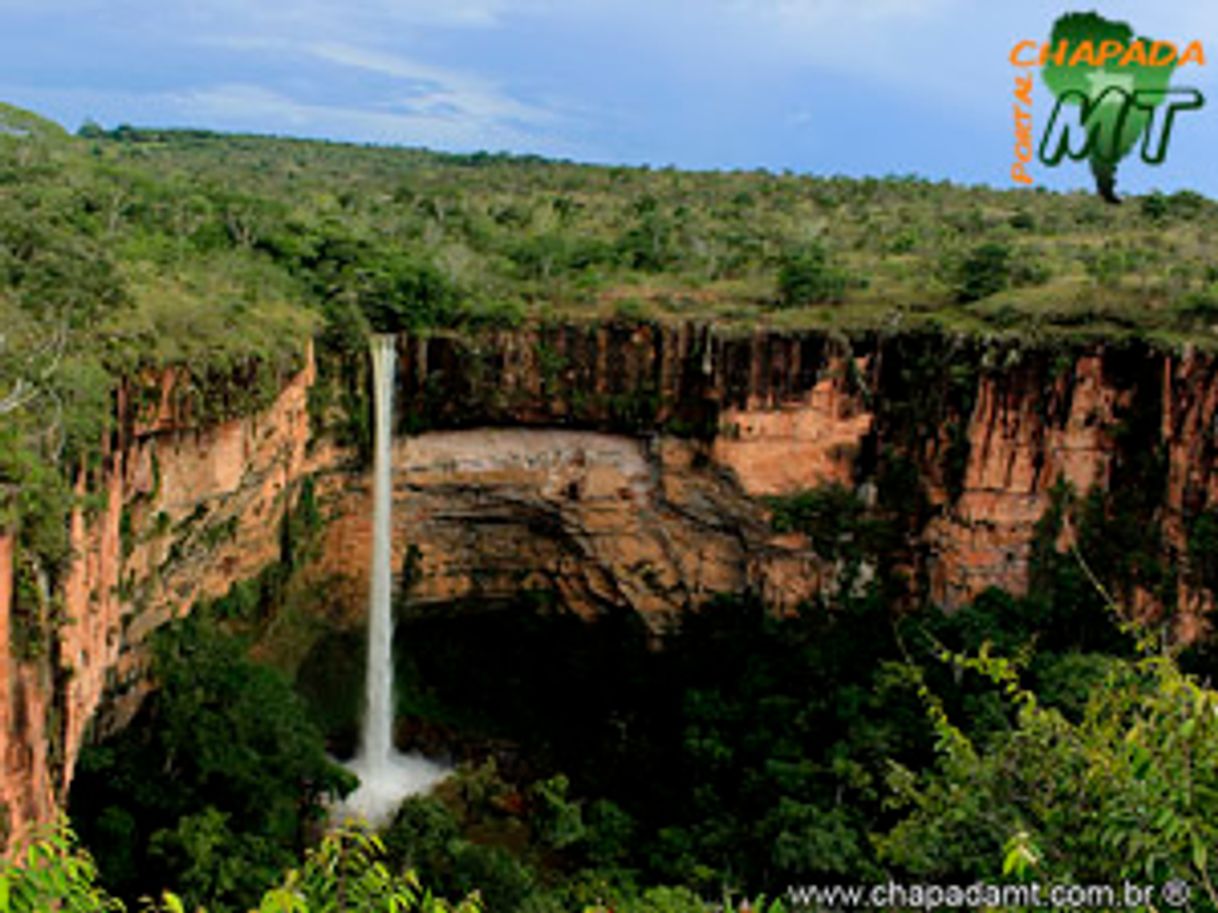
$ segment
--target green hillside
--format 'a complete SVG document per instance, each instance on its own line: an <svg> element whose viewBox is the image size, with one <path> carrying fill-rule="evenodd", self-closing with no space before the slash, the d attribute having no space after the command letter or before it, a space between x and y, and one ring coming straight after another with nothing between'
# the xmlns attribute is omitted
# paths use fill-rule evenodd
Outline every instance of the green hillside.
<svg viewBox="0 0 1218 913"><path fill-rule="evenodd" d="M714 320L723 328L903 329L931 323L949 331L1041 337L1140 335L1168 344L1218 340L1218 263L1212 255L1218 205L1191 192L1143 197L1114 208L1087 194L1061 195L938 185L910 177L857 180L759 172L702 173L586 165L485 153L467 155L181 130L105 129L89 123L75 137L33 114L6 105L0 112L0 463L0 510L48 518L66 499L46 465L84 459L100 440L115 379L155 365L176 364L190 368L200 416L258 406L299 358L304 338L317 334L324 349L360 347L368 328L501 325L565 317ZM40 533L33 518L23 533L54 568L66 555L58 523ZM233 384L252 370L260 384Z"/></svg>
<svg viewBox="0 0 1218 913"><path fill-rule="evenodd" d="M1194 193L1144 197L1115 208L1087 194L1066 195L937 185L911 177L856 180L751 172L713 173L581 165L500 154L446 155L426 151L208 133L120 128L108 131L90 124L73 140L48 127L33 137L5 136L8 192L2 197L6 224L35 208L57 220L55 240L100 246L131 306L104 328L106 344L118 347L150 325L160 330L156 356L179 357L191 352L164 311L172 309L180 321L192 301L243 303L242 328L294 323L283 304L330 312L356 302L376 320L419 326L564 314L699 317L749 325L873 327L928 320L970 331L1141 333L1168 339L1208 335L1218 309L1218 268L1210 254L1218 207ZM195 342L241 352L241 346L204 318Z"/></svg>

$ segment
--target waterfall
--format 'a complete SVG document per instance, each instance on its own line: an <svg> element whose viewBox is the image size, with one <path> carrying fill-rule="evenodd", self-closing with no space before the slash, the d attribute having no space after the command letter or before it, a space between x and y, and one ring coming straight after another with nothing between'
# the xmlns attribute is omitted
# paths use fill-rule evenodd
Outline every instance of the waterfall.
<svg viewBox="0 0 1218 913"><path fill-rule="evenodd" d="M375 770L380 763L389 761L392 750L393 701L391 574L391 520L392 498L391 457L395 356L394 337L380 334L372 339L371 348L374 386L375 425L374 432L373 511L372 524L373 538L366 675L366 708L362 737L361 754Z"/></svg>
<svg viewBox="0 0 1218 913"><path fill-rule="evenodd" d="M347 767L360 778L360 787L337 807L337 819L363 819L377 828L387 823L404 797L427 789L444 776L445 769L416 755L402 755L393 746L394 701L392 587L392 473L393 399L396 365L395 336L376 335L371 342L374 389L374 437L372 529L373 541L370 583L366 681L366 702L359 754Z"/></svg>

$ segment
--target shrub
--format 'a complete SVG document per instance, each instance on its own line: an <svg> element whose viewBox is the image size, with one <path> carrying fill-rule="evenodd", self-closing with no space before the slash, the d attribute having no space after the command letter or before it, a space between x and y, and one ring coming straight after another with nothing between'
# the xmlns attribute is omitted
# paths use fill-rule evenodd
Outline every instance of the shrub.
<svg viewBox="0 0 1218 913"><path fill-rule="evenodd" d="M393 910L402 913L481 913L481 904L472 896L452 905L424 890L413 872L394 873L383 863L384 847L376 837L350 829L331 834L306 856L303 864L284 875L278 885L264 892L256 909L262 913L319 913L338 910L363 911ZM68 826L62 823L36 836L21 853L0 860L0 908L8 913L43 913L53 909L69 913L124 913L128 908L98 885L98 872L90 856L80 848ZM145 898L139 909L148 913L184 913L189 908L178 895L168 890L160 892L160 903Z"/></svg>
<svg viewBox="0 0 1218 913"><path fill-rule="evenodd" d="M1218 285L1204 291L1192 292L1182 297L1177 307L1178 322L1186 327L1195 323L1203 323L1210 324L1218 322Z"/></svg>
<svg viewBox="0 0 1218 913"><path fill-rule="evenodd" d="M815 304L836 303L843 299L848 283L847 275L834 266L824 248L819 244L811 244L788 252L781 258L778 277L779 300L782 307L797 307Z"/></svg>
<svg viewBox="0 0 1218 913"><path fill-rule="evenodd" d="M1181 877L1194 886L1195 909L1213 909L1218 902L1218 861L1211 853L1218 840L1212 806L1218 787L1218 693L1183 674L1171 657L1152 654L1150 637L1143 638L1139 661L1100 660L1077 665L1067 678L1103 678L1073 705L1075 720L1048 706L1020 683L1017 663L992 656L986 648L975 658L944 652L942 659L988 677L1008 693L1015 724L985 743L976 743L949 722L942 705L911 670L939 736L937 769L919 775L895 765L890 781L908 815L876 844L883 859L919 876L997 880L1021 868L1042 882L1119 882L1124 878L1159 884Z"/></svg>
<svg viewBox="0 0 1218 913"><path fill-rule="evenodd" d="M1012 270L1012 250L1007 244L999 242L986 242L975 247L963 258L956 271L954 288L957 301L964 303L977 301L991 296L1007 288L1011 282Z"/></svg>

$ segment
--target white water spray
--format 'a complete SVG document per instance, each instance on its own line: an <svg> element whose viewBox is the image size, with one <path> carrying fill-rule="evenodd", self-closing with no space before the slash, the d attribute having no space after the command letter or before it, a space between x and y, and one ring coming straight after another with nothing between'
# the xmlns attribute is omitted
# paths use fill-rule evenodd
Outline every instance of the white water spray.
<svg viewBox="0 0 1218 913"><path fill-rule="evenodd" d="M387 823L405 796L425 791L445 775L445 769L418 756L397 753L392 736L394 712L393 660L392 655L393 624L391 598L391 520L392 498L391 457L393 405L396 359L395 339L391 334L374 336L371 345L374 387L373 549L370 588L365 714L359 754L347 767L361 779L360 787L343 801L336 810L339 820L364 819L377 828Z"/></svg>

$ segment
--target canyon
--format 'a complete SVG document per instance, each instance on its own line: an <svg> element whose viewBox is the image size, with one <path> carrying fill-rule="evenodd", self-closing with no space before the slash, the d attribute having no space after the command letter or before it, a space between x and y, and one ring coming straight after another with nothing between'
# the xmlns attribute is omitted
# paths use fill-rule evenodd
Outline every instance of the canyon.
<svg viewBox="0 0 1218 913"><path fill-rule="evenodd" d="M1145 517L1174 585L1169 590L1135 579L1121 595L1135 612L1167 616L1182 640L1204 635L1213 598L1189 545L1191 524L1217 501L1218 359L1187 348L1166 350L1141 342L1052 343L966 337L943 332L842 334L766 331L732 336L705 325L613 322L398 336L391 563L410 611L456 611L530 590L551 591L563 609L590 620L614 610L639 613L662 645L664 635L715 593L754 590L780 612L831 598L843 581L840 564L801 533L774 530L774 501L828 485L841 486L900 524L906 541L895 573L911 606L927 600L949 612L993 586L1017 594L1027 591L1042 519L1065 491L1114 497L1133 490L1149 493ZM192 415L179 393L191 380L185 367L135 379L116 391L114 422L98 465L82 471L77 489L94 497L68 517L74 560L38 619L18 599L19 580L33 576L10 531L0 530L0 796L8 844L52 817L64 801L81 744L128 723L149 688L147 645L157 627L284 559L283 525L307 487L321 514L319 541L300 573L324 586L327 615L358 625L365 611L372 533L372 478L358 442L334 430L368 409L366 356L310 350L267 407L219 422ZM1052 547L1069 550L1078 531L1069 521L1053 533Z"/></svg>

